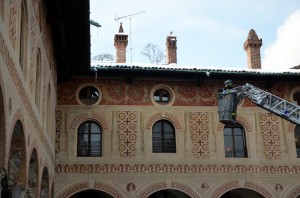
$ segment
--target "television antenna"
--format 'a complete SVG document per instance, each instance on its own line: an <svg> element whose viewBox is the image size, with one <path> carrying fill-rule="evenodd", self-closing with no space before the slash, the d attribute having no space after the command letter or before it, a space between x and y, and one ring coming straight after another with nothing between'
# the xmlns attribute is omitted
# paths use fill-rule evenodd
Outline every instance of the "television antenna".
<svg viewBox="0 0 300 198"><path fill-rule="evenodd" d="M131 21L132 17L146 12L147 11L142 11L138 12L127 15L115 18L115 20L118 24L120 19L129 18L130 24L130 35L129 33L130 41L130 48L131 62L132 64L132 36L131 25Z"/></svg>

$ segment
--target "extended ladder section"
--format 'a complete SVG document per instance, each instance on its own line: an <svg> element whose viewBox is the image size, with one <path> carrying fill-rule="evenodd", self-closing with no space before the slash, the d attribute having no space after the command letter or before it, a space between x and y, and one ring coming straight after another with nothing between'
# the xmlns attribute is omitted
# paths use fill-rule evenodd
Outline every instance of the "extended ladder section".
<svg viewBox="0 0 300 198"><path fill-rule="evenodd" d="M246 83L245 85L241 87L242 97L246 97L259 106L289 121L294 123L295 124L300 124L300 107L281 98L270 93L260 89L250 84Z"/></svg>

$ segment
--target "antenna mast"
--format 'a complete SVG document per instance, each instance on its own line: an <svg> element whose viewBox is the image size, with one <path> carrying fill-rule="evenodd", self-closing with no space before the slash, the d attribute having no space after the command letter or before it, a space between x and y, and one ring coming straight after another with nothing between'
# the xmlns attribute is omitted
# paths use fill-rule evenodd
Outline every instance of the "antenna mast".
<svg viewBox="0 0 300 198"><path fill-rule="evenodd" d="M147 11L140 11L142 12L138 12L131 14L120 17L115 18L115 20L118 24L120 19L129 18L130 22L130 37L129 35L130 39L130 48L131 62L132 64L132 37L131 24L131 20L133 16L144 13Z"/></svg>

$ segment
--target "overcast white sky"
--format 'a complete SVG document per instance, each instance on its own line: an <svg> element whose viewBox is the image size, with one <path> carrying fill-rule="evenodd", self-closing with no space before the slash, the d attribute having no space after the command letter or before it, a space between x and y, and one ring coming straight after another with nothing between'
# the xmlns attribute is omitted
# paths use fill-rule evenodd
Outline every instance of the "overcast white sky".
<svg viewBox="0 0 300 198"><path fill-rule="evenodd" d="M177 37L177 61L178 65L193 65L209 67L232 68L247 68L247 58L243 46L250 29L254 29L259 37L263 39L263 45L261 49L262 63L262 69L279 69L290 68L300 64L300 0L109 0L105 1L95 0L90 0L91 19L98 22L103 27L97 28L91 25L91 47L92 57L101 53L109 53L115 56L115 50L113 41L114 34L118 32L119 24L114 19L120 17L145 11L144 13L138 14L131 17L125 17L118 21L123 23L124 32L130 35L130 20L131 22L131 44L129 43L127 49L127 62L130 63L132 58L132 63L150 63L140 52L147 43L152 43L157 44L165 53L165 44L167 35L172 31ZM132 54L129 47L132 46Z"/></svg>

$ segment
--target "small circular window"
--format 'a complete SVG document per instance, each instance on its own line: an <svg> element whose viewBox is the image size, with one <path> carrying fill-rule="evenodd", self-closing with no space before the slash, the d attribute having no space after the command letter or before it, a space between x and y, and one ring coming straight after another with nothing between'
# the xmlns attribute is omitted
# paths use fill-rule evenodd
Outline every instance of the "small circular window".
<svg viewBox="0 0 300 198"><path fill-rule="evenodd" d="M100 91L95 87L88 85L89 86L84 86L84 87L80 89L78 97L80 102L85 105L92 105L97 103L100 99Z"/></svg>
<svg viewBox="0 0 300 198"><path fill-rule="evenodd" d="M151 92L151 99L154 104L163 105L170 105L174 100L174 94L171 88L165 85L161 85L153 88Z"/></svg>

